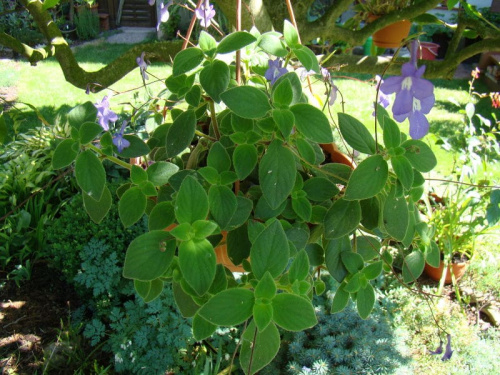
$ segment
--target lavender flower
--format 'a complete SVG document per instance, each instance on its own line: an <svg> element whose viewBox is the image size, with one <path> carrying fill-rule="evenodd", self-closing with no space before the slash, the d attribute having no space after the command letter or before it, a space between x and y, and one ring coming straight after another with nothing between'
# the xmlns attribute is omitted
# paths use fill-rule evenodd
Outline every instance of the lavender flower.
<svg viewBox="0 0 500 375"><path fill-rule="evenodd" d="M105 131L109 131L109 122L115 122L118 118L117 114L109 109L109 101L107 96L103 96L105 97L100 101L102 102L95 103L95 107L96 107L98 111L97 115L99 124Z"/></svg>
<svg viewBox="0 0 500 375"><path fill-rule="evenodd" d="M395 121L401 122L408 118L410 123L410 136L414 139L420 139L428 133L429 128L429 124L425 114L429 113L435 103L435 99L433 91L434 88L431 82L425 79L421 78L425 71L425 65L418 68L416 63L417 59L418 41L413 41L411 47L411 60L402 66L401 76L387 78L380 86L381 93L388 95L396 92L396 96L392 110Z"/></svg>
<svg viewBox="0 0 500 375"><path fill-rule="evenodd" d="M171 0L164 4L163 1L160 5L160 14L159 21L157 25L157 31L159 31L160 24L168 21L170 15L168 11L168 9L172 4L173 6L173 1ZM155 0L149 0L149 5L151 5L151 6L155 4Z"/></svg>
<svg viewBox="0 0 500 375"><path fill-rule="evenodd" d="M265 78L269 81L270 81L272 86L276 81L277 79L288 72L287 68L282 67L282 62L283 61L278 58L275 60L268 60L268 65L269 67L265 73Z"/></svg>
<svg viewBox="0 0 500 375"><path fill-rule="evenodd" d="M308 77L317 73L313 70L311 70L307 71L307 69L303 67L298 67L300 68L297 68L295 72L296 72L299 77L301 81L303 81Z"/></svg>
<svg viewBox="0 0 500 375"><path fill-rule="evenodd" d="M450 360L453 353L453 351L451 348L451 335L449 334L447 334L447 343L445 352L442 358L440 359L443 361Z"/></svg>
<svg viewBox="0 0 500 375"><path fill-rule="evenodd" d="M325 82L329 82L331 77L330 73L326 68L322 67L321 68L321 72L320 70L323 79Z"/></svg>
<svg viewBox="0 0 500 375"><path fill-rule="evenodd" d="M154 5L156 0L148 0L149 5L152 6Z"/></svg>
<svg viewBox="0 0 500 375"><path fill-rule="evenodd" d="M121 127L119 132L113 136L113 143L117 148L119 153L120 153L126 148L130 146L130 142L126 139L124 137L124 130L127 124L127 120L124 120Z"/></svg>
<svg viewBox="0 0 500 375"><path fill-rule="evenodd" d="M204 4L201 4L200 7L195 10L196 17L200 20L200 23L202 27L207 28L211 25L211 21L215 15L215 11L213 5L209 4L209 0L205 0Z"/></svg>
<svg viewBox="0 0 500 375"><path fill-rule="evenodd" d="M144 81L149 79L149 77L146 73L147 67L148 67L148 63L144 60L145 54L143 51L140 57L137 57L136 61L139 67L140 67L140 71Z"/></svg>
<svg viewBox="0 0 500 375"><path fill-rule="evenodd" d="M328 102L329 106L332 106L336 100L338 91L338 87L332 83L331 82L331 87L329 95L329 100Z"/></svg>
<svg viewBox="0 0 500 375"><path fill-rule="evenodd" d="M381 91L379 91L378 98L378 102L382 107L387 108L390 104L390 97ZM376 75L375 79L377 83L376 87L376 91L380 89L380 85L384 83L384 82L379 75Z"/></svg>

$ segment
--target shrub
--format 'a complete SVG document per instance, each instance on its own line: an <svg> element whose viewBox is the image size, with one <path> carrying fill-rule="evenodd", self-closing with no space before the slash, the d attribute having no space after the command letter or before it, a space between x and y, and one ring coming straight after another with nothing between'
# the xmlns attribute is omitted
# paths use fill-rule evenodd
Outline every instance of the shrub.
<svg viewBox="0 0 500 375"><path fill-rule="evenodd" d="M90 9L84 8L75 19L76 29L79 39L84 40L89 40L94 39L98 36L99 32L99 20L98 15L89 10Z"/></svg>

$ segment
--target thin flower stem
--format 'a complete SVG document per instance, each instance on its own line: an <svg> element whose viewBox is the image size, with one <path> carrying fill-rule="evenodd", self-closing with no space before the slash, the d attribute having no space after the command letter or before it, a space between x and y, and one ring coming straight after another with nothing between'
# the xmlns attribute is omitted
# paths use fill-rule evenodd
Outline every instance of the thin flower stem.
<svg viewBox="0 0 500 375"><path fill-rule="evenodd" d="M216 117L215 104L213 100L209 100L209 103L211 115L211 124L213 128L215 136L217 140L221 138L220 133L218 127L217 119Z"/></svg>
<svg viewBox="0 0 500 375"><path fill-rule="evenodd" d="M196 15L193 11L193 13L188 30L185 38L183 43L182 50L186 49L196 22ZM202 4L203 0L198 0L198 2L196 8L199 8Z"/></svg>
<svg viewBox="0 0 500 375"><path fill-rule="evenodd" d="M236 80L238 85L242 84L241 83L241 50L237 50L236 53L236 62L235 60L236 68ZM241 0L237 0L236 5L236 31L241 31Z"/></svg>
<svg viewBox="0 0 500 375"><path fill-rule="evenodd" d="M252 373L251 370L253 362L253 358L254 354L256 341L258 329L255 327L254 337L253 337L251 353L249 363L248 372L246 372L250 374Z"/></svg>
<svg viewBox="0 0 500 375"><path fill-rule="evenodd" d="M214 138L201 132L197 130L195 130L195 134L199 136L210 140L215 142L216 141L218 140Z"/></svg>
<svg viewBox="0 0 500 375"><path fill-rule="evenodd" d="M447 183L452 183L458 185L462 185L474 187L483 188L496 189L500 189L500 185L484 185L469 183L458 181L444 179L434 178L425 178L426 181L435 181Z"/></svg>
<svg viewBox="0 0 500 375"><path fill-rule="evenodd" d="M113 156L105 155L100 149L95 146L91 144L89 144L88 147L94 151L98 153L103 157L118 165L119 165L129 170L131 170L132 166L128 163L121 160Z"/></svg>

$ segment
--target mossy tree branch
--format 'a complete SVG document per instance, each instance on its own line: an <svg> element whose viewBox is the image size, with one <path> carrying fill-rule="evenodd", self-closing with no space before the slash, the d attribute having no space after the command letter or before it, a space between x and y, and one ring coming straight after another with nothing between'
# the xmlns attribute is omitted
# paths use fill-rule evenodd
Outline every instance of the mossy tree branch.
<svg viewBox="0 0 500 375"><path fill-rule="evenodd" d="M66 80L73 85L82 89L90 88L96 92L108 87L137 67L136 58L145 52L147 60L169 62L181 48L181 42L164 42L135 45L121 56L98 71L92 72L87 71L78 64L71 49L40 0L19 0L32 16L48 42L47 47L34 49L5 33L0 33L0 44L12 49L23 55L34 65L39 61L55 55L60 65ZM354 0L337 0L322 18L311 23L307 21L307 10L314 0L292 0L302 40L306 41L319 37L330 42L343 41L353 45L362 45L368 37L381 28L401 19L411 19L435 7L441 0L423 0L400 11L387 14L357 30L350 30L336 24L338 17L350 7ZM458 25L454 29L455 33L450 43L449 50L444 60L426 62L427 67L425 77L430 78L451 78L456 67L465 59L485 51L500 51L500 33L476 19L471 19L460 12ZM242 16L243 29L249 29L254 24L262 31L270 30L271 26L278 30L282 29L283 19L289 18L285 3L273 0L250 0L244 8ZM325 66L342 66L343 72L378 73L386 67L390 60L386 58L342 55L335 55L327 62ZM475 29L483 39L459 50L459 44L466 29ZM235 19L234 14L236 0L214 0L232 23ZM403 59L399 59L388 69L387 74L398 74Z"/></svg>

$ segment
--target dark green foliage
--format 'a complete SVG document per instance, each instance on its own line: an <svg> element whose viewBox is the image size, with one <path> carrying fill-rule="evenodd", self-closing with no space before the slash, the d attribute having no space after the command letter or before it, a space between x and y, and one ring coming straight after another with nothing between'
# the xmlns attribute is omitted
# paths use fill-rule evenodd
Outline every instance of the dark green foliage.
<svg viewBox="0 0 500 375"><path fill-rule="evenodd" d="M86 8L85 8L75 17L76 31L79 39L84 40L90 40L96 38L99 33L99 19L97 14L93 12Z"/></svg>
<svg viewBox="0 0 500 375"><path fill-rule="evenodd" d="M405 365L408 361L398 350L398 342L387 318L380 307L376 307L368 320L361 319L352 303L340 313L330 314L330 308L333 295L329 292L316 298L315 303L318 323L314 328L296 333L284 333L282 339L284 344L274 362L261 373L266 374L278 373L280 369L286 368L288 373L298 375L306 374L315 375L338 374L388 374ZM333 282L330 277L329 288L332 289Z"/></svg>

